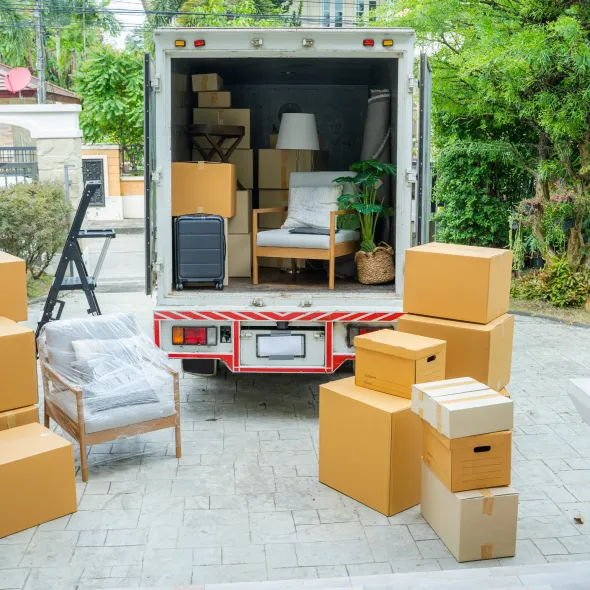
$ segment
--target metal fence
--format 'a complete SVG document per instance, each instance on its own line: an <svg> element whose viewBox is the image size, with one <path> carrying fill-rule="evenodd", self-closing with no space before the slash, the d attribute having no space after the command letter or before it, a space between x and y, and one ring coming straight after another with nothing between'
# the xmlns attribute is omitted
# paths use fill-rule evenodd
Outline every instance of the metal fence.
<svg viewBox="0 0 590 590"><path fill-rule="evenodd" d="M37 151L35 147L0 147L0 188L9 186L18 183L29 183L38 179L38 174Z"/></svg>

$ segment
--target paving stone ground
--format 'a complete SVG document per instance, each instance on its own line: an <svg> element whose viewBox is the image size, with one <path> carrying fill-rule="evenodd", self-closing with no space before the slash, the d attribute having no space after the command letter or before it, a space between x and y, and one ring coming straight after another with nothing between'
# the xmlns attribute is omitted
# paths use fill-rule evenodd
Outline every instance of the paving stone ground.
<svg viewBox="0 0 590 590"><path fill-rule="evenodd" d="M590 330L537 319L517 317L511 393L515 402L513 485L520 491L517 554L515 558L459 565L419 514L418 506L390 519L318 483L318 384L331 377L231 375L204 378L186 377L181 380L183 458L175 459L172 431L163 431L135 439L96 446L89 450L90 482L78 482L79 512L0 540L0 589L79 590L354 576L476 567L492 567L590 560L590 428L581 422L564 389L567 379L590 375ZM111 296L104 308L134 307L148 326L149 307ZM587 515L585 525L574 524L574 515Z"/></svg>

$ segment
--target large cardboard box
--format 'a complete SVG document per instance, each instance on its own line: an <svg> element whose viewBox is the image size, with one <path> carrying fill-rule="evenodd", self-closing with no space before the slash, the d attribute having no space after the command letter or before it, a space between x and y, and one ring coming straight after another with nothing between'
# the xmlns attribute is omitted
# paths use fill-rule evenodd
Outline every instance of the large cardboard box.
<svg viewBox="0 0 590 590"><path fill-rule="evenodd" d="M39 424L29 424L0 432L0 522L0 538L1 538L77 511L74 458L72 444Z"/></svg>
<svg viewBox="0 0 590 590"><path fill-rule="evenodd" d="M231 108L231 93L227 91L206 91L204 92L198 92L198 108Z"/></svg>
<svg viewBox="0 0 590 590"><path fill-rule="evenodd" d="M17 322L28 320L27 301L27 292L26 265L24 260L0 251L0 317L4 317Z"/></svg>
<svg viewBox="0 0 590 590"><path fill-rule="evenodd" d="M289 184L290 174L297 171L304 172L318 171L327 169L328 158L326 152L305 150L289 150L261 149L258 153L258 164L259 168L258 185L260 189L285 189L289 188Z"/></svg>
<svg viewBox="0 0 590 590"><path fill-rule="evenodd" d="M198 213L219 215L223 217L230 218L236 214L236 167L232 164L205 162L172 162L172 216L178 216Z"/></svg>
<svg viewBox="0 0 590 590"><path fill-rule="evenodd" d="M510 487L501 487L452 493L427 466L422 464L422 475L421 513L458 562L462 562L515 556L518 507L518 492Z"/></svg>
<svg viewBox="0 0 590 590"><path fill-rule="evenodd" d="M229 267L229 277L252 277L252 233L247 234L239 234L229 235L228 261Z"/></svg>
<svg viewBox="0 0 590 590"><path fill-rule="evenodd" d="M412 395L412 384L443 380L445 373L445 350L446 346L444 341L386 329L355 337L354 343L356 348L356 363L355 372L357 385L385 393L410 399Z"/></svg>
<svg viewBox="0 0 590 590"><path fill-rule="evenodd" d="M0 431L21 426L32 423L39 423L39 411L38 406L34 405L21 408L0 412Z"/></svg>
<svg viewBox="0 0 590 590"><path fill-rule="evenodd" d="M406 250L405 255L404 296L404 311L413 314L485 324L490 322L507 312L509 308L510 285L512 266L512 252L508 250L438 243L430 243Z"/></svg>
<svg viewBox="0 0 590 590"><path fill-rule="evenodd" d="M241 149L248 149L251 147L250 142L250 109L227 109L197 108L193 110L193 123L198 124L223 125L232 126L243 126L245 129L245 135L241 140L238 147ZM210 143L204 138L198 138L199 145L210 148ZM226 143L231 144L236 140L226 140Z"/></svg>
<svg viewBox="0 0 590 590"><path fill-rule="evenodd" d="M30 329L5 318L0 318L0 412L33 405L38 402L36 352L34 332Z"/></svg>
<svg viewBox="0 0 590 590"><path fill-rule="evenodd" d="M411 411L408 400L355 386L354 377L320 385L319 450L319 478L321 482L388 516L395 514L416 505L420 500L420 478L422 442L422 423Z"/></svg>
<svg viewBox="0 0 590 590"><path fill-rule="evenodd" d="M412 410L440 433L451 439L502 431L511 430L513 426L513 403L511 399L470 378L462 378L414 385L412 389Z"/></svg>
<svg viewBox="0 0 590 590"><path fill-rule="evenodd" d="M245 189L254 189L253 156L253 150L249 149L236 149L229 158L229 162L236 166L237 179ZM198 151L193 148L192 157L195 162L203 158ZM222 161L216 152L212 157L211 161L216 162Z"/></svg>
<svg viewBox="0 0 590 590"><path fill-rule="evenodd" d="M512 435L511 431L505 431L454 439L450 439L440 434L428 424L423 423L423 459L426 464L451 492L456 492L481 488L510 486L511 468L511 455Z"/></svg>
<svg viewBox="0 0 590 590"><path fill-rule="evenodd" d="M288 202L289 190L259 190L259 208L288 207ZM287 210L279 213L265 213L258 216L258 227L264 229L276 229L281 228L287 217Z"/></svg>
<svg viewBox="0 0 590 590"><path fill-rule="evenodd" d="M468 376L487 385L498 392L510 382L514 325L514 316L505 314L487 324L479 324L406 314L398 318L398 331L439 339L446 341L446 379Z"/></svg>
<svg viewBox="0 0 590 590"><path fill-rule="evenodd" d="M223 82L221 77L217 74L213 73L214 74L201 74L192 76L192 88L194 92L213 91L219 91L223 89Z"/></svg>
<svg viewBox="0 0 590 590"><path fill-rule="evenodd" d="M230 219L229 218L228 229L230 235L239 234L246 234L251 232L252 212L252 200L251 191L237 191L236 200L236 215Z"/></svg>

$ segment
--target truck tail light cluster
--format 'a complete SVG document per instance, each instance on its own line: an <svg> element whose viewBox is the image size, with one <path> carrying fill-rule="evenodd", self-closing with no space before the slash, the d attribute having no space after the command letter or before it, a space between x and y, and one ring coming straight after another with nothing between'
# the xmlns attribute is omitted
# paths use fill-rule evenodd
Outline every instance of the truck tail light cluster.
<svg viewBox="0 0 590 590"><path fill-rule="evenodd" d="M172 328L172 345L179 345L204 346L211 346L217 344L217 327L175 327Z"/></svg>

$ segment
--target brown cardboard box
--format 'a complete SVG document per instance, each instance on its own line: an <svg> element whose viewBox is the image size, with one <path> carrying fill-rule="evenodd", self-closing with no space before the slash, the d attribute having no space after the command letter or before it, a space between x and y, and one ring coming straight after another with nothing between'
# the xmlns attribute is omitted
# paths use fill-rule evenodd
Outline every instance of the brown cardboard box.
<svg viewBox="0 0 590 590"><path fill-rule="evenodd" d="M485 324L490 322L507 312L509 308L510 285L512 268L512 252L508 250L438 243L431 243L409 249L405 251L404 311L413 314Z"/></svg>
<svg viewBox="0 0 590 590"><path fill-rule="evenodd" d="M0 431L21 426L32 423L39 423L39 411L38 406L34 405L21 408L0 412Z"/></svg>
<svg viewBox="0 0 590 590"><path fill-rule="evenodd" d="M247 234L239 234L229 235L229 247L228 252L230 252L229 259L229 277L252 277L252 233Z"/></svg>
<svg viewBox="0 0 590 590"><path fill-rule="evenodd" d="M241 140L238 147L241 149L250 149L250 110L248 109L197 108L193 110L193 123L198 124L223 125L234 126L243 126L245 129L245 135ZM204 139L198 139L199 145L210 148L209 142ZM235 140L225 140L231 145Z"/></svg>
<svg viewBox="0 0 590 590"><path fill-rule="evenodd" d="M443 380L445 373L445 341L385 329L355 337L354 343L356 348L356 383L359 386L408 399L412 398L412 384Z"/></svg>
<svg viewBox="0 0 590 590"><path fill-rule="evenodd" d="M487 324L479 324L406 314L398 318L398 331L439 339L446 341L446 379L467 376L487 385L498 392L510 382L514 322L514 316L505 314Z"/></svg>
<svg viewBox="0 0 590 590"><path fill-rule="evenodd" d="M236 212L236 167L231 164L206 162L172 162L172 217L197 213L214 214L229 218L233 217Z"/></svg>
<svg viewBox="0 0 590 590"><path fill-rule="evenodd" d="M276 149L276 145L278 140L278 133L276 134L271 134L269 139L269 143L270 149Z"/></svg>
<svg viewBox="0 0 590 590"><path fill-rule="evenodd" d="M236 149L229 158L229 163L236 165L237 179L245 189L254 189L253 158L253 150L249 149ZM197 150L193 150L192 155L194 161L197 161L203 159ZM215 162L219 162L220 158L218 154L213 154L211 161Z"/></svg>
<svg viewBox="0 0 590 590"><path fill-rule="evenodd" d="M422 440L422 422L411 412L409 400L355 386L354 377L320 385L319 450L319 478L321 482L388 516L395 514L416 505L420 499L420 479Z"/></svg>
<svg viewBox="0 0 590 590"><path fill-rule="evenodd" d="M289 190L259 190L259 208L288 207ZM258 227L264 229L276 229L281 228L287 217L287 211L279 213L266 213L258 215Z"/></svg>
<svg viewBox="0 0 590 590"><path fill-rule="evenodd" d="M36 353L34 332L30 329L5 318L0 318L0 412L33 405L38 402Z"/></svg>
<svg viewBox="0 0 590 590"><path fill-rule="evenodd" d="M207 91L208 92L198 92L198 108L231 108L231 93L227 91L221 91L223 92L215 91L211 92Z"/></svg>
<svg viewBox="0 0 590 590"><path fill-rule="evenodd" d="M260 189L285 189L289 188L289 182L290 174L297 171L304 172L326 170L328 160L326 152L319 151L299 150L290 150L260 149L258 155L258 164L259 168L258 185ZM297 154L300 162L297 165Z"/></svg>
<svg viewBox="0 0 590 590"><path fill-rule="evenodd" d="M192 75L192 88L194 92L213 91L219 91L223 89L223 82L221 77L217 74L202 74L198 75Z"/></svg>
<svg viewBox="0 0 590 590"><path fill-rule="evenodd" d="M458 562L462 562L515 556L518 506L518 493L512 487L501 487L452 493L423 462L422 467L422 480L421 513Z"/></svg>
<svg viewBox="0 0 590 590"><path fill-rule="evenodd" d="M10 319L16 322L25 321L28 319L26 281L26 266L25 261L20 259L5 252L0 252L0 316Z"/></svg>
<svg viewBox="0 0 590 590"><path fill-rule="evenodd" d="M510 485L511 471L511 453L512 435L511 431L505 431L454 439L450 439L440 434L427 423L423 423L423 459L426 464L451 492L456 492L484 488L506 486Z"/></svg>
<svg viewBox="0 0 590 590"><path fill-rule="evenodd" d="M75 512L77 508L74 459L72 444L39 424L32 423L0 432L0 522L0 538Z"/></svg>
<svg viewBox="0 0 590 590"><path fill-rule="evenodd" d="M252 200L251 191L237 191L236 202L236 215L229 220L228 227L229 235L240 234L247 234L251 232L252 212Z"/></svg>

